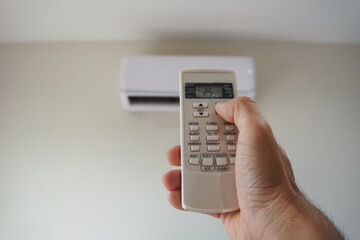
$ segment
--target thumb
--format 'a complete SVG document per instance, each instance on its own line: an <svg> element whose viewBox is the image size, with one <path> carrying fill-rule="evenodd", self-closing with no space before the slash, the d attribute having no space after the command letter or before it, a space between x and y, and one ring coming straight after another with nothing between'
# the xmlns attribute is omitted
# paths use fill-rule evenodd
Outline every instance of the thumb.
<svg viewBox="0 0 360 240"><path fill-rule="evenodd" d="M239 136L239 140L243 140L240 138L247 138L243 141L244 142L258 146L274 141L274 139L271 128L264 118L257 106L254 100L248 97L239 97L239 98L226 102L218 102L215 107L217 114L225 120L229 122L235 123L238 128L240 132Z"/></svg>

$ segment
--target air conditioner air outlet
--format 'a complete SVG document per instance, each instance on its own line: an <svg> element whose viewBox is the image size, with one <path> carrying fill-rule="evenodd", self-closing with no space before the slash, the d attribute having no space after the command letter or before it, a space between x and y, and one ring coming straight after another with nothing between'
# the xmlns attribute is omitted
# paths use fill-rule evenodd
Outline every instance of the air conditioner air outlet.
<svg viewBox="0 0 360 240"><path fill-rule="evenodd" d="M179 104L179 97L175 96L130 96L129 95L128 99L130 106L139 105L171 105L178 106Z"/></svg>

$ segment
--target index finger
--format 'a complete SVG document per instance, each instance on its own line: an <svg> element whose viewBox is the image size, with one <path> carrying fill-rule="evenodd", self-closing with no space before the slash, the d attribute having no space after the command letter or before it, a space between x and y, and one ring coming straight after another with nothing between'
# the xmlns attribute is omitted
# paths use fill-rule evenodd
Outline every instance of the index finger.
<svg viewBox="0 0 360 240"><path fill-rule="evenodd" d="M179 166L181 165L180 156L180 144L169 149L166 154L166 157L169 163L174 166Z"/></svg>

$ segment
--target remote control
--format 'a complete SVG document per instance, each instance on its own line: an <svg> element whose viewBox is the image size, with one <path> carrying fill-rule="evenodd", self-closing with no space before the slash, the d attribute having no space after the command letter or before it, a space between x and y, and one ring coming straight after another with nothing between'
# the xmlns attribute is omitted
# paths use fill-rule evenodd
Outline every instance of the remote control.
<svg viewBox="0 0 360 240"><path fill-rule="evenodd" d="M215 106L216 102L232 100L237 97L237 91L235 75L234 71L224 70L184 70L180 72L180 107L181 117L180 121L181 127L181 149L182 207L186 210L207 213L212 213L231 212L239 209L235 184L235 164L236 144L238 133L237 127L233 124L222 119L215 111Z"/></svg>

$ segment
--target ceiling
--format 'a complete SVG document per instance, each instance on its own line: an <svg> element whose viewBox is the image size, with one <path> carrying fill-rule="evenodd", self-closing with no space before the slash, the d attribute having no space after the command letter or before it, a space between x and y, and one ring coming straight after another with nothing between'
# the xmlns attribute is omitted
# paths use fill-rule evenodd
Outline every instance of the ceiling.
<svg viewBox="0 0 360 240"><path fill-rule="evenodd" d="M339 43L360 43L360 0L220 0L195 0L189 1L179 0L62 0L0 0L0 42L64 41L103 40L146 40L169 39L250 40L270 40L316 42Z"/></svg>

